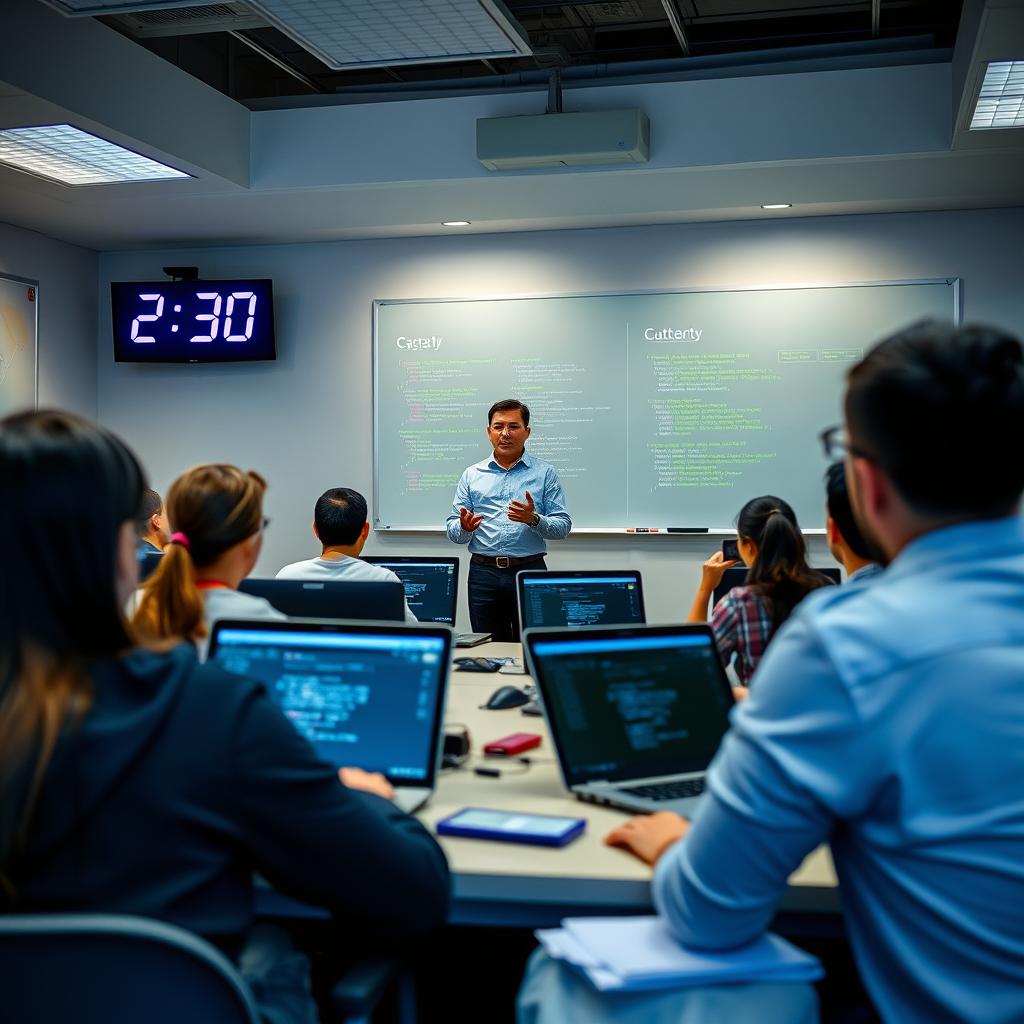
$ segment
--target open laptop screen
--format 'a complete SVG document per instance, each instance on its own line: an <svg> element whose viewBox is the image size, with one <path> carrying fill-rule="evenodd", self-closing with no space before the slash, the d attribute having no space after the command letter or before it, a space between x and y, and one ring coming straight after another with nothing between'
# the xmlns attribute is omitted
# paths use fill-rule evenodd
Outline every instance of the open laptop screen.
<svg viewBox="0 0 1024 1024"><path fill-rule="evenodd" d="M363 631L321 631L291 623L292 628L267 628L266 623L218 622L210 654L224 669L264 683L270 696L300 732L308 738L323 759L338 766L357 766L369 771L379 771L398 784L433 785L438 738L450 644L444 636L397 630Z"/></svg>
<svg viewBox="0 0 1024 1024"><path fill-rule="evenodd" d="M639 572L602 572L598 573L523 571L517 577L522 628L541 627L643 624L645 620L640 576Z"/></svg>
<svg viewBox="0 0 1024 1024"><path fill-rule="evenodd" d="M539 634L527 638L531 659L567 783L571 786L598 780L614 781L705 770L727 729L733 698L709 629L687 628L650 635L638 630L622 637Z"/></svg>
<svg viewBox="0 0 1024 1024"><path fill-rule="evenodd" d="M391 558L380 556L367 556L362 559L371 564L382 566L396 573L402 582L409 607L419 622L439 622L451 625L455 622L458 578L458 559L400 558Z"/></svg>

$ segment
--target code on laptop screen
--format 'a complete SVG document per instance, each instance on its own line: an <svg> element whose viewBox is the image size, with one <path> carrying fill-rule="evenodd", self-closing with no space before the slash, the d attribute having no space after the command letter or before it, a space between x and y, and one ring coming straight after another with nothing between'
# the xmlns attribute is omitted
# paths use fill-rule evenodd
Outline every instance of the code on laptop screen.
<svg viewBox="0 0 1024 1024"><path fill-rule="evenodd" d="M538 642L532 650L542 679L545 705L560 742L560 752L572 784L599 779L615 779L673 774L706 767L728 726L727 716L731 703L722 682L722 669L710 637L667 637Z"/></svg>
<svg viewBox="0 0 1024 1024"><path fill-rule="evenodd" d="M337 766L355 766L401 780L427 779L430 773L435 709L445 669L441 662L445 642L436 637L376 636L225 629L220 632L215 660L228 671L265 683L269 694L300 733L307 737L323 759Z"/></svg>
<svg viewBox="0 0 1024 1024"><path fill-rule="evenodd" d="M430 563L390 562L377 558L372 563L389 569L398 575L403 584L407 604L419 622L436 622L454 624L456 596L456 583L455 566L449 562Z"/></svg>
<svg viewBox="0 0 1024 1024"><path fill-rule="evenodd" d="M639 586L636 579L625 576L563 577L527 577L522 577L523 597L524 627L551 626L620 625L643 624L643 617Z"/></svg>

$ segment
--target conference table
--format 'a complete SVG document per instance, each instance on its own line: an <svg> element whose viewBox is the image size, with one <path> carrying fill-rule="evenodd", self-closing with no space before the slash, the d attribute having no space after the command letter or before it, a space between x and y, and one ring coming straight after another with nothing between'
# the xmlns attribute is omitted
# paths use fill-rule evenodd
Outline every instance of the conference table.
<svg viewBox="0 0 1024 1024"><path fill-rule="evenodd" d="M586 818L585 833L565 847L553 848L468 838L437 837L448 858L453 879L452 924L535 928L556 925L566 916L653 913L649 868L624 851L603 845L603 837L629 817L628 813L574 799L565 788L544 718L524 715L521 709L492 710L482 707L496 688L505 684L521 687L533 684L528 674L464 672L452 669L445 716L446 726L463 726L470 732L471 752L465 766L440 772L434 797L416 815L433 834L438 821L467 807ZM784 932L838 934L841 929L836 875L827 846L814 850L790 877L774 928ZM542 736L541 745L527 752L529 766L510 759L485 757L483 745L516 732L536 733ZM319 917L327 914L262 886L257 893L257 912L272 917ZM522 649L519 643L489 643L470 649L455 649L453 657L515 658L522 665ZM500 778L475 775L475 766L500 769Z"/></svg>
<svg viewBox="0 0 1024 1024"><path fill-rule="evenodd" d="M496 688L505 684L521 687L533 682L528 675L451 671L445 723L468 727L473 750L465 767L441 772L435 795L417 815L433 833L436 822L466 807L586 818L584 835L562 849L465 838L439 837L452 869L454 892L452 923L533 927L549 926L570 915L652 913L650 869L626 852L603 845L603 837L630 816L625 812L576 800L565 790L544 718L521 714L521 709L489 710L481 707ZM813 851L792 876L779 908L781 914L820 917L823 928L840 910L834 870L827 847ZM541 734L542 744L524 754L531 762L527 767L511 759L484 758L483 745L518 731ZM492 643L454 651L457 656L523 659L520 644ZM480 777L472 771L478 764L502 770L501 778Z"/></svg>

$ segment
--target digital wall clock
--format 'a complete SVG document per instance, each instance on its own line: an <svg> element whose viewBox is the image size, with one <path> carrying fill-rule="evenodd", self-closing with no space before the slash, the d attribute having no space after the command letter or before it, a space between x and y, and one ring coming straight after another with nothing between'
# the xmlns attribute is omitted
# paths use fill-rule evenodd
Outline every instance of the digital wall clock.
<svg viewBox="0 0 1024 1024"><path fill-rule="evenodd" d="M276 349L274 325L272 281L268 279L249 280L201 280L166 282L115 282L111 284L114 357L117 362L227 362L276 359Z"/></svg>

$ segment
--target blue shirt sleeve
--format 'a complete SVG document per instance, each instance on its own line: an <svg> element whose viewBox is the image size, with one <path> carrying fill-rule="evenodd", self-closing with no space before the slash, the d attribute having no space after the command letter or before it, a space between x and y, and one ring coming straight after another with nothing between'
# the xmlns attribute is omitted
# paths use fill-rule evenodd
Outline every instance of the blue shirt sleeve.
<svg viewBox="0 0 1024 1024"><path fill-rule="evenodd" d="M564 539L571 530L572 522L566 507L565 495L556 471L552 469L546 472L543 493L538 500L534 495L536 508L539 518L535 531L545 538L555 540Z"/></svg>
<svg viewBox="0 0 1024 1024"><path fill-rule="evenodd" d="M828 839L836 820L858 814L869 805L874 795L872 744L827 652L807 621L796 617L781 630L761 663L751 696L734 710L731 727L709 772L708 789L687 836L660 858L654 878L655 904L681 942L699 948L729 948L752 941L768 926L789 876L813 849Z"/></svg>
<svg viewBox="0 0 1024 1024"><path fill-rule="evenodd" d="M473 511L469 488L469 472L467 469L462 475L459 481L453 501L452 511L447 518L446 523L447 536L453 543L464 544L469 542L473 536L472 532L464 530L461 525L460 516L460 508L465 507Z"/></svg>

